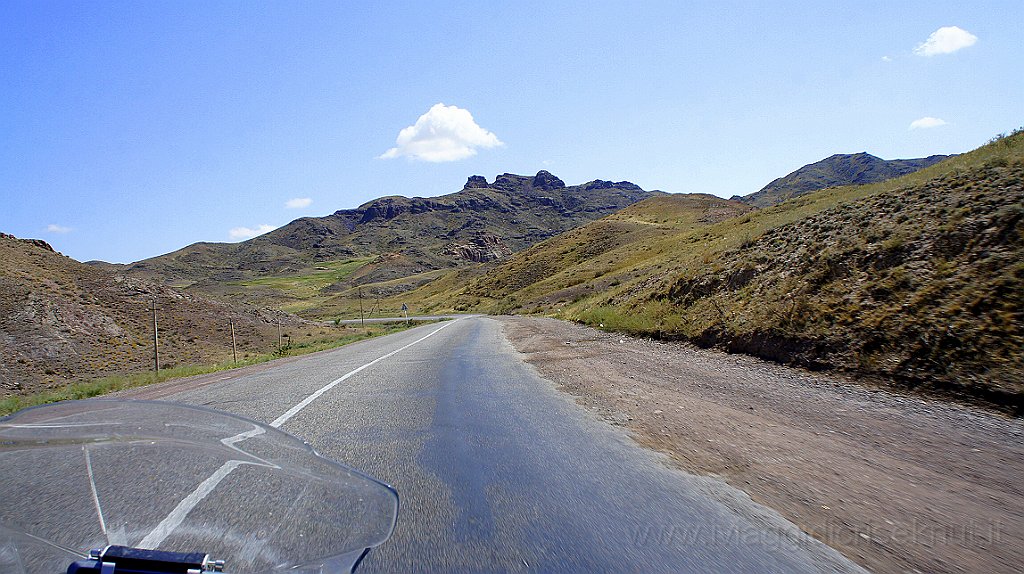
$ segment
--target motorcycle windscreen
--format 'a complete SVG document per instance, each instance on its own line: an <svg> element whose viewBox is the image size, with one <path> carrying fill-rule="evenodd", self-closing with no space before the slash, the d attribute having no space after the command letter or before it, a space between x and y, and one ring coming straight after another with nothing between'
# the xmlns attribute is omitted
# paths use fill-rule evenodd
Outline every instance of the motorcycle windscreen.
<svg viewBox="0 0 1024 574"><path fill-rule="evenodd" d="M23 574L63 572L72 561L84 558L90 549L118 545L182 552L202 552L217 560L226 560L226 572L306 572L311 573L350 572L366 551L388 539L396 522L398 497L390 487L355 470L323 458L302 441L266 425L216 411L170 403L143 401L90 400L65 402L23 410L0 422L0 571Z"/></svg>

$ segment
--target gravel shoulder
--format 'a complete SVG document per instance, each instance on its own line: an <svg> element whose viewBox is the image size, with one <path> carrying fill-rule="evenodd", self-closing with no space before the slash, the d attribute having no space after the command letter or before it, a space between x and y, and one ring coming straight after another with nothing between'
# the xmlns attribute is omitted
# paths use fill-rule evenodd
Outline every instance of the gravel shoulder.
<svg viewBox="0 0 1024 574"><path fill-rule="evenodd" d="M717 476L783 516L869 570L884 572L1016 572L1024 560L1024 421L958 405L883 390L842 377L794 369L743 356L703 350L681 343L662 343L613 334L554 319L507 317L501 319L510 342L538 372L605 420L628 429L637 442L667 454L676 465L691 473Z"/></svg>

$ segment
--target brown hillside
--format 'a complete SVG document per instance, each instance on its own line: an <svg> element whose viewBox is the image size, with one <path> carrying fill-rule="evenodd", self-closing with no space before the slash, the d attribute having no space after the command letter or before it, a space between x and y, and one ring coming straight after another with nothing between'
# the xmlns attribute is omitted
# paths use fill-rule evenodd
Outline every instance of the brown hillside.
<svg viewBox="0 0 1024 574"><path fill-rule="evenodd" d="M224 361L231 357L229 321L234 321L240 359L251 353L268 352L277 345L278 320L296 340L312 336L317 327L285 313L227 305L77 262L53 251L44 241L19 239L0 233L0 397L28 393L104 376L152 369L152 317L149 306L155 298L159 305L161 367Z"/></svg>
<svg viewBox="0 0 1024 574"><path fill-rule="evenodd" d="M724 253L713 267L697 275L684 275L648 295L652 300L669 304L681 314L677 332L705 344L720 344L731 350L809 366L861 371L897 380L909 386L925 385L959 394L977 396L998 404L1019 405L1024 397L1024 229L1024 165L987 166L839 206L793 224L772 229L747 246Z"/></svg>
<svg viewBox="0 0 1024 574"><path fill-rule="evenodd" d="M1024 270L1024 134L1019 131L969 153L884 184L825 190L695 233L671 259L656 259L630 282L581 301L565 312L566 316L610 328L691 341L812 368L847 370L874 376L886 384L928 390L1021 413L1024 402Z"/></svg>

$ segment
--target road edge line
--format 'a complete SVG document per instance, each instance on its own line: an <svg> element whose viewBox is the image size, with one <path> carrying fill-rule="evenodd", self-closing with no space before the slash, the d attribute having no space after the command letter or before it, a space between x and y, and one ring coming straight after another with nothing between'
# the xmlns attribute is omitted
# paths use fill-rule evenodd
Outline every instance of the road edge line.
<svg viewBox="0 0 1024 574"><path fill-rule="evenodd" d="M140 542L139 547L155 549L177 526L181 524L194 507L200 503L218 484L240 465L242 461L226 461L223 465L180 502L164 520ZM460 319L457 319L444 324L430 333L406 345L379 357L343 375L319 389L292 407L268 425L274 428L278 428L301 411L319 397L350 377L380 362L429 338Z"/></svg>
<svg viewBox="0 0 1024 574"><path fill-rule="evenodd" d="M454 320L441 326L425 336L369 362L345 374L324 386L319 389L292 407L269 424L272 428L278 428L297 414L315 400L342 382L362 371L400 352L413 346L434 335L450 325L460 320Z"/></svg>

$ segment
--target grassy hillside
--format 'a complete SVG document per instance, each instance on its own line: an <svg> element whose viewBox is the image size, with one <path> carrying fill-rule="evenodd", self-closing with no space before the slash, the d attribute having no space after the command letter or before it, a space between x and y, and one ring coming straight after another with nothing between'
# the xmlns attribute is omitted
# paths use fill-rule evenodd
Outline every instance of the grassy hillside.
<svg viewBox="0 0 1024 574"><path fill-rule="evenodd" d="M674 218L680 205L665 197L645 201L615 215L540 244L487 271L486 276L460 284L454 280L450 291L416 291L431 306L510 312L548 313L610 329L664 338L677 338L809 367L847 370L879 377L880 381L950 394L1020 412L1024 390L1022 281L1024 274L1024 135L1018 132L968 153L883 183L824 189L760 211L722 213L723 220Z"/></svg>
<svg viewBox="0 0 1024 574"><path fill-rule="evenodd" d="M242 303L259 304L292 313L300 313L314 307L330 296L330 289L351 279L356 273L365 269L375 258L365 257L320 262L316 265L296 272L222 282L208 279L193 284L189 292L198 292L217 299Z"/></svg>
<svg viewBox="0 0 1024 574"><path fill-rule="evenodd" d="M670 249L675 238L691 231L751 211L750 207L738 202L700 194L681 194L655 197L626 208L608 217L540 243L511 258L508 262L490 269L471 282L454 300L455 310L483 309L494 312L517 310L539 311L552 306L574 301L618 284L634 265L656 253ZM438 304L445 302L447 294L439 294Z"/></svg>
<svg viewBox="0 0 1024 574"><path fill-rule="evenodd" d="M0 398L58 388L73 382L152 369L152 316L149 306L155 299L158 303L161 366L168 369L188 365L216 363L232 359L230 321L234 324L239 361L277 350L279 322L285 342L294 346L335 339L344 335L341 329L314 324L284 313L246 306L225 304L77 262L59 254L42 241L21 240L0 233Z"/></svg>

